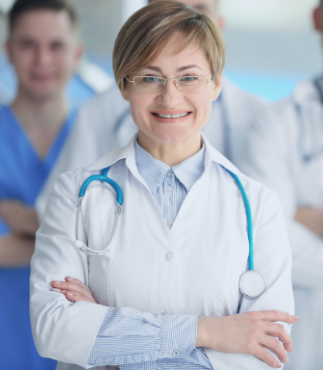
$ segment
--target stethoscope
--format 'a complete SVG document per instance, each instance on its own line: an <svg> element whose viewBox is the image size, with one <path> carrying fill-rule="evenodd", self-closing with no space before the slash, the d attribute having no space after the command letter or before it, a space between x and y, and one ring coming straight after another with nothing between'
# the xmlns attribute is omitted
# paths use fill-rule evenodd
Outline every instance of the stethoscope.
<svg viewBox="0 0 323 370"><path fill-rule="evenodd" d="M104 169L100 175L93 175L85 180L80 190L77 206L76 227L76 241L73 245L88 255L103 256L108 249L114 238L118 227L121 210L123 203L123 194L119 185L107 176L108 175L109 167ZM85 195L86 190L93 181L100 181L108 183L114 190L116 194L116 207L114 223L112 235L105 249L101 251L98 251L90 248L80 241L81 230L84 230L82 222L82 201ZM241 293L246 297L251 299L255 299L261 296L267 289L264 277L258 272L254 270L253 236L252 216L249 201L243 186L238 176L227 169L223 167L234 179L242 195L246 212L247 222L247 232L249 244L248 269L241 276L239 280L239 288Z"/></svg>

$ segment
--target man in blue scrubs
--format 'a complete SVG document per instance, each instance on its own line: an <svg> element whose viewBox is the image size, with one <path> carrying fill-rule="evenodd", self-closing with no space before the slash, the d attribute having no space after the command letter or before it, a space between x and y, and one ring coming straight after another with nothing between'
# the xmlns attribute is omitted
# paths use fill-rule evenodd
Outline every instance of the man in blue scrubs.
<svg viewBox="0 0 323 370"><path fill-rule="evenodd" d="M11 105L0 107L0 369L13 370L29 370L54 369L56 365L54 361L42 358L37 354L32 337L29 318L29 264L34 248L34 238L38 223L34 208L35 201L63 146L74 123L75 112L70 111L64 92L66 84L75 70L82 51L77 38L75 11L62 0L17 0L9 14L8 25L8 39L6 45L8 57L16 72L18 83L17 95Z"/></svg>

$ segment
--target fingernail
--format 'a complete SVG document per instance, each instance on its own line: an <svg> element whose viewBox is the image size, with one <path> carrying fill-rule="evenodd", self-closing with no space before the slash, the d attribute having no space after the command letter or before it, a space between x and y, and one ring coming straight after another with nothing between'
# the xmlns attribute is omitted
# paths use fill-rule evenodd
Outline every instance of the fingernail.
<svg viewBox="0 0 323 370"><path fill-rule="evenodd" d="M73 296L73 294L71 293L67 293L67 296Z"/></svg>
<svg viewBox="0 0 323 370"><path fill-rule="evenodd" d="M62 292L60 291L62 290L58 289L53 288L52 291L55 292Z"/></svg>
<svg viewBox="0 0 323 370"><path fill-rule="evenodd" d="M299 317L295 316L292 316L293 319L297 321L298 319L299 321Z"/></svg>
<svg viewBox="0 0 323 370"><path fill-rule="evenodd" d="M287 356L286 364L291 362L290 361L290 360Z"/></svg>
<svg viewBox="0 0 323 370"><path fill-rule="evenodd" d="M58 285L62 284L61 283L57 281L53 281L52 284Z"/></svg>
<svg viewBox="0 0 323 370"><path fill-rule="evenodd" d="M66 280L70 280L70 281L74 280L74 279L70 277L66 277Z"/></svg>
<svg viewBox="0 0 323 370"><path fill-rule="evenodd" d="M276 361L276 366L277 368L281 368L281 363L277 362Z"/></svg>

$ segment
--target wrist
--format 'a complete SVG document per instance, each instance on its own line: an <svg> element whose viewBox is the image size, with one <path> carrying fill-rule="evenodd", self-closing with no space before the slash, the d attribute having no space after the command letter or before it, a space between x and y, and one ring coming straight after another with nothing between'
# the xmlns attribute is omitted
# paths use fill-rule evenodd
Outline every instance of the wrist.
<svg viewBox="0 0 323 370"><path fill-rule="evenodd" d="M209 319L208 317L200 316L199 315L198 320L197 335L196 340L195 347L203 347L208 348L209 338L208 333Z"/></svg>
<svg viewBox="0 0 323 370"><path fill-rule="evenodd" d="M33 208L29 208L25 210L26 224L25 223L26 227L25 232L27 235L34 236L39 226L37 215L34 209Z"/></svg>

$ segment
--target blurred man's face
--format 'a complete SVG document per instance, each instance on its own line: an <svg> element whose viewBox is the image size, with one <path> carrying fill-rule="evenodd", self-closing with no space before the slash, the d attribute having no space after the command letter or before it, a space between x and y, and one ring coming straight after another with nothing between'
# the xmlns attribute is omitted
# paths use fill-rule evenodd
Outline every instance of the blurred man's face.
<svg viewBox="0 0 323 370"><path fill-rule="evenodd" d="M217 6L218 0L178 0L196 9L204 12L211 18L212 18L219 28L222 29L223 27L223 20L222 18L218 16L217 10ZM160 1L161 0L150 0L149 3Z"/></svg>
<svg viewBox="0 0 323 370"><path fill-rule="evenodd" d="M19 89L32 98L41 100L52 97L63 91L68 80L75 70L81 53L81 48L78 43L75 27L71 22L66 11L36 10L38 11L29 11L23 14L18 18L7 43L7 51L10 61L15 69L18 80Z"/></svg>

